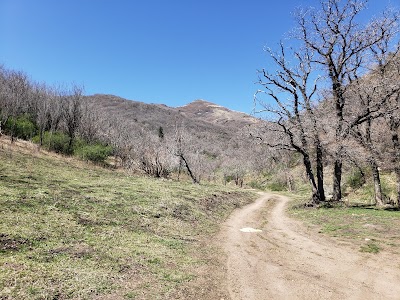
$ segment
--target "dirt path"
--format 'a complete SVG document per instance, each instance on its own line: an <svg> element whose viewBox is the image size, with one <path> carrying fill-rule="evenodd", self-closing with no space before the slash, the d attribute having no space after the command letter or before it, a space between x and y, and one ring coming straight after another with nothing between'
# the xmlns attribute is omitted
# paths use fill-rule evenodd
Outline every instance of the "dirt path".
<svg viewBox="0 0 400 300"><path fill-rule="evenodd" d="M298 222L288 218L284 211L289 198L270 194L264 194L256 202L235 212L224 225L221 238L224 242L224 249L227 255L228 288L231 299L347 299L400 299L400 263L397 258L395 263L383 254L376 255L361 253L356 249L340 245L331 239L323 238L318 235L308 235L305 229ZM263 232L243 232L239 229L248 227L261 230Z"/></svg>

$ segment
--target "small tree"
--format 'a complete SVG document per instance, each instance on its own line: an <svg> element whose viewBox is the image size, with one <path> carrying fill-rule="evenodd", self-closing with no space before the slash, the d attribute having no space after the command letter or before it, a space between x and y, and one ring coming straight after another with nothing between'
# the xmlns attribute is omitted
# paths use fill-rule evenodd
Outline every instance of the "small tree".
<svg viewBox="0 0 400 300"><path fill-rule="evenodd" d="M46 130L50 129L51 119L50 110L54 100L53 94L52 96L51 91L45 84L35 84L33 87L32 96L34 104L34 112L36 123L38 128L39 140L39 145L42 146L43 144L43 135Z"/></svg>
<svg viewBox="0 0 400 300"><path fill-rule="evenodd" d="M170 174L171 168L171 161L168 149L167 151L166 141L162 139L157 136L143 131L140 137L137 141L138 142L137 153L136 153L139 164L139 168L147 174L156 177L166 177Z"/></svg>
<svg viewBox="0 0 400 300"><path fill-rule="evenodd" d="M397 81L391 84L392 79L378 67L362 78L355 80L347 90L348 98L352 100L353 104L349 110L349 115L359 116L346 124L350 133L366 152L366 160L370 167L373 179L375 200L376 205L381 206L385 204L385 196L382 191L379 168L379 164L378 160L382 157L376 147L377 141L373 141L373 122L382 122L382 117L387 115L389 119L392 114L392 110L387 106L400 92L400 85Z"/></svg>
<svg viewBox="0 0 400 300"><path fill-rule="evenodd" d="M271 147L283 150L294 151L302 155L304 165L308 179L312 188L312 197L311 204L317 204L322 201L325 201L325 195L323 183L323 157L322 144L319 135L320 130L314 113L313 104L316 98L317 86L317 80L313 80L313 52L306 48L302 48L298 51L293 51L290 56L292 60L287 59L287 50L281 42L279 54L269 49L267 51L271 58L274 66L278 69L275 73L271 73L264 69L261 73L259 84L264 88L256 93L255 100L255 113L267 113L267 118L270 120L266 127L268 134L267 136L258 135L258 137ZM314 172L311 151L314 151L317 179ZM260 95L266 95L271 102L266 102L261 99ZM310 142L315 148L310 147Z"/></svg>
<svg viewBox="0 0 400 300"><path fill-rule="evenodd" d="M1 83L2 87L1 112L2 119L1 121L2 125L8 124L8 132L11 137L11 141L13 142L15 137L16 132L16 123L18 115L21 115L25 113L24 108L25 105L28 101L29 94L31 86L28 78L26 74L22 72L18 71L11 71L2 69Z"/></svg>
<svg viewBox="0 0 400 300"><path fill-rule="evenodd" d="M191 137L189 133L185 129L183 125L180 126L176 125L175 130L175 146L173 150L174 155L178 157L181 165L185 167L189 175L193 182L197 184L200 183L201 157L200 159L199 149L193 149L193 144L191 141ZM197 172L194 170L197 169Z"/></svg>
<svg viewBox="0 0 400 300"><path fill-rule="evenodd" d="M73 145L75 136L78 131L80 124L82 116L82 108L83 88L78 86L74 85L70 91L65 91L61 98L61 106L62 118L64 122L66 132L69 138L68 148L67 152L72 154L73 150Z"/></svg>

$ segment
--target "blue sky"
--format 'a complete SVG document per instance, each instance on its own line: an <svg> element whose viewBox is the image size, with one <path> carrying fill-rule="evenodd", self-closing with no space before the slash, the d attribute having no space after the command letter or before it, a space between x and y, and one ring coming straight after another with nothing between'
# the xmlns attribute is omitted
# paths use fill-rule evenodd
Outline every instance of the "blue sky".
<svg viewBox="0 0 400 300"><path fill-rule="evenodd" d="M171 106L180 106L197 99L204 99L235 110L249 113L252 108L252 97L258 87L254 83L257 79L256 70L267 66L263 46L274 47L279 41L294 25L291 13L295 7L312 5L316 1L286 0L276 1L266 0L86 0L0 0L0 63L11 69L23 70L35 80L52 84L71 83L84 84L86 94L103 93L117 95L128 99L152 103L161 103ZM368 15L375 14L390 3L399 6L400 0L370 0Z"/></svg>

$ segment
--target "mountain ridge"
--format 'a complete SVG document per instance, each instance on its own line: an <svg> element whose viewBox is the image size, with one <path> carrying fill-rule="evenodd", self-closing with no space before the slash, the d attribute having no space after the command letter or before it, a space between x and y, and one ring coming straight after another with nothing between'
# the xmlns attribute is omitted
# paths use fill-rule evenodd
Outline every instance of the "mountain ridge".
<svg viewBox="0 0 400 300"><path fill-rule="evenodd" d="M231 128L240 128L260 122L260 120L243 112L238 112L225 107L203 99L197 99L182 106L172 107L165 104L161 104L147 103L135 100L131 100L109 94L96 94L86 96L90 103L100 105L102 110L110 110L110 113L116 113L121 116L125 116L132 117L134 114L133 120L143 119L137 115L146 116L146 122L150 123L155 120L155 123L164 123L161 121L166 121L164 117L179 119L183 119L187 122L195 121L205 122L213 125ZM159 114L166 115L160 118Z"/></svg>

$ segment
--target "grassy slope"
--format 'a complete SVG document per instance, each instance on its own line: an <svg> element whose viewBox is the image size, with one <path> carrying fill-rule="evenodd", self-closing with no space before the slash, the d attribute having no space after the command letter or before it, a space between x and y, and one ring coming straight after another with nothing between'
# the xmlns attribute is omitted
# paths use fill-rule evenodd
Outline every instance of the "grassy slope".
<svg viewBox="0 0 400 300"><path fill-rule="evenodd" d="M372 183L368 182L364 187L354 191L349 191L344 200L345 205L328 208L305 208L302 204L306 203L309 196L308 187L300 187L299 191L295 194L288 194L294 199L293 204L289 211L292 216L304 222L314 234L325 234L347 243L363 252L376 253L382 251L397 255L400 254L400 233L398 229L400 226L400 211L382 210L376 209L372 205L373 192ZM390 175L383 175L383 182L386 189L386 193L392 196L395 185L389 183L392 181Z"/></svg>
<svg viewBox="0 0 400 300"><path fill-rule="evenodd" d="M255 196L250 193L214 185L198 185L128 176L123 173L91 166L84 163L39 153L23 153L18 147L6 145L2 139L0 147L0 299L91 299L95 298L124 299L157 299L178 298L181 292L190 293L199 288L196 284L200 270L211 266L211 247L206 246L206 241L217 229L219 224L235 208L251 201Z"/></svg>

